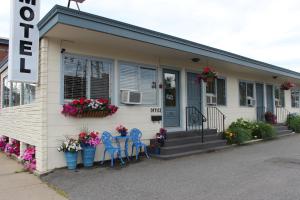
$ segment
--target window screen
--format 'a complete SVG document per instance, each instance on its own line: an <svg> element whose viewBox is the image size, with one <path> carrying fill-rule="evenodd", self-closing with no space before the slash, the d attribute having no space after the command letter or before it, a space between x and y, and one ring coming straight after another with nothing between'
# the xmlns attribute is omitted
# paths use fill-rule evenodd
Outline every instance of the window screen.
<svg viewBox="0 0 300 200"><path fill-rule="evenodd" d="M153 69L141 68L140 73L141 78L140 85L140 89L142 93L142 103L145 104L155 104L157 103L156 90L156 70Z"/></svg>
<svg viewBox="0 0 300 200"><path fill-rule="evenodd" d="M241 107L242 106L246 106L247 104L247 89L246 91L247 87L247 84L244 82L240 82L239 85L240 102Z"/></svg>

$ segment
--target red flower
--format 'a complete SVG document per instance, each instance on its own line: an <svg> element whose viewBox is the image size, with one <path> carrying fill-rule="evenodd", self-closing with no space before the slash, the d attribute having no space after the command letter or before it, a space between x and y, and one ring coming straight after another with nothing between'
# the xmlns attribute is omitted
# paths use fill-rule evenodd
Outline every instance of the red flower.
<svg viewBox="0 0 300 200"><path fill-rule="evenodd" d="M79 99L81 105L84 105L85 101L85 98L83 96L81 99L80 97L80 101Z"/></svg>
<svg viewBox="0 0 300 200"><path fill-rule="evenodd" d="M81 102L78 100L73 100L72 104L75 105L77 105Z"/></svg>
<svg viewBox="0 0 300 200"><path fill-rule="evenodd" d="M203 70L204 73L208 73L212 71L214 71L209 67L205 67Z"/></svg>
<svg viewBox="0 0 300 200"><path fill-rule="evenodd" d="M82 139L86 138L87 137L87 133L86 132L82 132L79 134L79 138Z"/></svg>
<svg viewBox="0 0 300 200"><path fill-rule="evenodd" d="M98 100L100 102L98 103L104 104L108 104L109 102L109 100L108 99L104 99L102 98Z"/></svg>

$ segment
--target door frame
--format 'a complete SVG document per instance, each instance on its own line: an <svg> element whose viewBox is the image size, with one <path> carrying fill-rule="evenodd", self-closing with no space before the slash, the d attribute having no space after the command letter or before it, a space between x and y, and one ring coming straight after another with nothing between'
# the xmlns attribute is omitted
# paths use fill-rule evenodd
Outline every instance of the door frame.
<svg viewBox="0 0 300 200"><path fill-rule="evenodd" d="M172 127L166 126L166 122L165 117L166 117L165 112L165 90L164 85L163 83L162 100L162 104L163 122L163 127L166 128L181 128L181 92L180 88L181 78L180 70L176 68L172 68L167 66L164 66L162 69L162 81L164 84L164 74L168 72L176 72L178 76L176 84L177 90L175 90L179 92L176 92L176 97L178 100L178 104L176 105L178 112L178 126L170 126Z"/></svg>

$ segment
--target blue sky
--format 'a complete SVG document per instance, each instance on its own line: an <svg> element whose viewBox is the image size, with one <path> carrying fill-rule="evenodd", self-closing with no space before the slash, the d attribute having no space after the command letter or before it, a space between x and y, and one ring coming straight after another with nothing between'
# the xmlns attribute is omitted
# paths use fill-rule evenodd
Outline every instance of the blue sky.
<svg viewBox="0 0 300 200"><path fill-rule="evenodd" d="M179 37L217 48L290 69L300 72L300 0L213 0L154 0L150 1L142 0L87 0L84 4L80 5L81 10L147 28ZM10 0L2 0L0 10L0 37L9 37ZM67 0L41 0L41 18L56 4L67 6ZM75 8L75 4L71 7Z"/></svg>

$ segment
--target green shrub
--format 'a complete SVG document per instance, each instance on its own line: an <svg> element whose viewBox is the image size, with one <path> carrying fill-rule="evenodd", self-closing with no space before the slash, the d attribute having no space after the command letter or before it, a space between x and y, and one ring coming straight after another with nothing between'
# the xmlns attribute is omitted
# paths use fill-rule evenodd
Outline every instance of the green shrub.
<svg viewBox="0 0 300 200"><path fill-rule="evenodd" d="M300 133L300 116L296 115L293 115L289 116L289 117L287 121L289 128L298 133Z"/></svg>
<svg viewBox="0 0 300 200"><path fill-rule="evenodd" d="M269 139L273 138L277 136L277 132L273 126L264 122L260 122L256 123L255 127L252 132L252 134L253 136L258 138L259 139Z"/></svg>
<svg viewBox="0 0 300 200"><path fill-rule="evenodd" d="M237 119L237 121L232 123L229 127L229 129L236 128L241 128L251 130L253 130L255 126L255 123L245 120L241 118Z"/></svg>
<svg viewBox="0 0 300 200"><path fill-rule="evenodd" d="M241 144L251 140L252 138L251 130L240 127L233 127L229 129L228 128L227 134L229 134L233 136L228 138L227 137L227 141L232 144Z"/></svg>

